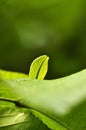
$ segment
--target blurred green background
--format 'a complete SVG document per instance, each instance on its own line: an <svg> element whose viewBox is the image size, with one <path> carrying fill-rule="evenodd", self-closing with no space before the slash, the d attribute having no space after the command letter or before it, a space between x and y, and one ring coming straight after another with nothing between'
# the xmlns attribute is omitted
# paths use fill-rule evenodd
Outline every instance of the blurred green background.
<svg viewBox="0 0 86 130"><path fill-rule="evenodd" d="M0 68L2 69L21 72L28 73L30 65L33 59L41 55L45 54L49 56L50 58L49 63L49 67L46 79L52 79L62 77L73 73L83 69L86 68L86 0L0 0Z"/></svg>

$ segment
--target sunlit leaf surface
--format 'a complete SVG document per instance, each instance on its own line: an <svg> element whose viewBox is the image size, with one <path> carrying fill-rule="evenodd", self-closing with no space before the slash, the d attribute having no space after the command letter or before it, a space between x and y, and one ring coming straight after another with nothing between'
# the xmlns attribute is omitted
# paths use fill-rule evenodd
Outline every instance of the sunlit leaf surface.
<svg viewBox="0 0 86 130"><path fill-rule="evenodd" d="M45 76L47 72L48 68L48 61L49 57L45 55L41 56L34 60L31 65L29 73L29 78L34 79L44 79Z"/></svg>

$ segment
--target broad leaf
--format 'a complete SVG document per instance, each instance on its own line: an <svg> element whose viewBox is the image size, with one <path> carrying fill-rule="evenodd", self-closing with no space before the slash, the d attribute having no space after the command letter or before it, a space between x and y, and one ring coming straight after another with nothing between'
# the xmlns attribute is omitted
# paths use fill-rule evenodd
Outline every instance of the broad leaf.
<svg viewBox="0 0 86 130"><path fill-rule="evenodd" d="M12 129L15 130L19 129L18 130L22 128L22 130L28 130L30 128L32 130L38 130L36 129L45 130L51 130L49 129L56 130L66 130L66 128L55 121L51 119L45 115L41 113L34 110L23 108L22 107L26 107L27 106L22 106L20 103L19 105L19 100L17 96L14 100L14 97L12 97L14 93L11 88L10 90L9 87L6 87L6 82L0 82L0 105L1 103L0 110L0 114L1 112L0 119L0 130L8 130ZM21 106L21 107L20 109L20 104ZM41 121L42 119L43 123ZM7 86L9 85L8 83ZM3 92L3 96L2 94ZM5 91L2 91L3 90ZM33 116L34 115L36 116Z"/></svg>
<svg viewBox="0 0 86 130"><path fill-rule="evenodd" d="M33 115L31 110L26 108L22 108L24 107L22 106L18 103L18 98L13 96L14 95L13 91L10 91L9 87L6 87L7 84L7 86L9 85L4 82L1 82L0 80L0 130L21 130L19 129L26 130L39 130L37 129L44 130L50 130L47 126L42 123L38 118Z"/></svg>
<svg viewBox="0 0 86 130"><path fill-rule="evenodd" d="M51 118L46 122L49 126L52 122L51 119L54 121L57 123L57 128L53 130L57 130L56 129L60 130L64 128L68 130L84 130L86 127L86 86L86 70L84 70L80 72L67 77L55 80L34 80L24 79L10 80L8 81L7 79L7 83L10 84L6 87L10 88L10 90L16 94L17 94L17 98L18 96L22 99L18 102L24 107L29 108L43 114L45 116L49 118ZM39 119L45 122L44 120L47 120L40 114L34 114L39 117ZM62 126L61 129L59 126L58 128L58 124ZM51 129L51 126L50 127Z"/></svg>
<svg viewBox="0 0 86 130"><path fill-rule="evenodd" d="M47 72L48 68L48 59L50 58L45 55L44 55L42 56L41 56L37 58L33 61L31 65L29 74L29 78L34 79L44 79L45 76Z"/></svg>

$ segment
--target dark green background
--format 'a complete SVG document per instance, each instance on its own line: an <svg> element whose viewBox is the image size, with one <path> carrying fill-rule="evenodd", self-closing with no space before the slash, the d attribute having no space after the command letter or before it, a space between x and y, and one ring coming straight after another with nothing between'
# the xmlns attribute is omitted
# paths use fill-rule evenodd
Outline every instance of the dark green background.
<svg viewBox="0 0 86 130"><path fill-rule="evenodd" d="M0 0L0 68L13 71L17 71L21 72L28 73L30 64L34 58L44 54L48 55L50 57L49 64L49 68L48 73L46 77L47 79L51 79L60 77L65 76L83 69L86 68L86 0Z"/></svg>

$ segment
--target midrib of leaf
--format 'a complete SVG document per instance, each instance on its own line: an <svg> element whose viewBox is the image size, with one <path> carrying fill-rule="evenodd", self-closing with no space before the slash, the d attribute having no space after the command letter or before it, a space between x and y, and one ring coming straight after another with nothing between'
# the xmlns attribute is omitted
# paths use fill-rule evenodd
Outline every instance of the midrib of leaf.
<svg viewBox="0 0 86 130"><path fill-rule="evenodd" d="M36 77L36 79L39 79L39 75L40 77L39 73L43 64L45 61L45 59L44 59L41 64L38 70Z"/></svg>
<svg viewBox="0 0 86 130"><path fill-rule="evenodd" d="M62 122L58 120L58 121L47 115L38 111L33 109L32 112L36 117L37 117L46 125L51 129L54 130L72 130Z"/></svg>

